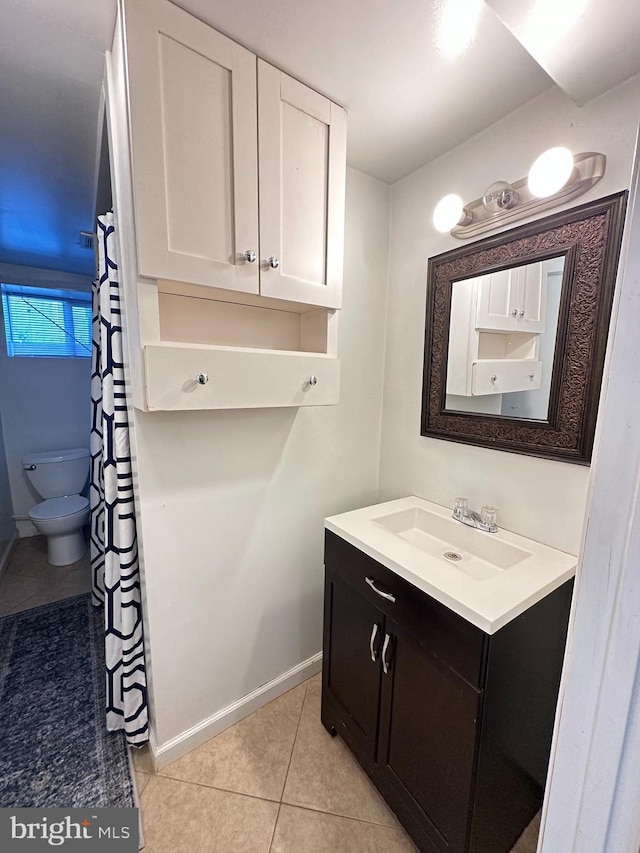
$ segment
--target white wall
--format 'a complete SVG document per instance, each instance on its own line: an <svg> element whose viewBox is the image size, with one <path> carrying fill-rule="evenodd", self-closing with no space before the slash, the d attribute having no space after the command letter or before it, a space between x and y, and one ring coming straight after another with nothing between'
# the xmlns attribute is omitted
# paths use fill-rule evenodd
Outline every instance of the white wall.
<svg viewBox="0 0 640 853"><path fill-rule="evenodd" d="M154 734L158 747L321 651L323 567L323 517L377 500L388 242L389 187L352 169L347 182L344 305L340 318L339 353L342 365L341 405L290 409L134 414L137 461L139 534L143 546L146 595L146 631L153 677Z"/></svg>
<svg viewBox="0 0 640 853"><path fill-rule="evenodd" d="M1 412L0 413L0 578L6 565L6 561L12 544L16 535L16 527L12 517L12 505L3 436Z"/></svg>
<svg viewBox="0 0 640 853"><path fill-rule="evenodd" d="M468 496L472 505L489 504L499 507L501 526L574 554L578 551L585 506L589 468L420 436L420 416L427 259L462 243L435 231L431 219L434 206L443 195L456 191L466 202L480 197L487 186L497 179L514 181L526 175L533 160L546 148L563 143L575 152L598 151L607 155L606 177L574 205L628 188L640 106L640 77L579 108L554 88L459 147L392 186L389 293L380 476L380 500L412 494L452 507L455 496Z"/></svg>
<svg viewBox="0 0 640 853"><path fill-rule="evenodd" d="M90 426L90 358L7 358L2 313L0 304L0 411L2 415L5 449L12 499L12 512L17 516L26 516L29 510L40 498L31 488L22 469L21 459L26 453L88 445ZM0 282L87 291L91 290L91 279L83 276L0 263ZM29 519L17 521L20 536L30 536L37 532Z"/></svg>

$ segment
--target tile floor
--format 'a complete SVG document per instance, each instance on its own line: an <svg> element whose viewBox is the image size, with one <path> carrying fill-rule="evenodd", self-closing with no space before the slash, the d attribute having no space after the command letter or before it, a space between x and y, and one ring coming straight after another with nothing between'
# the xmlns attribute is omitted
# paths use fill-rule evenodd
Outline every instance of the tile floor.
<svg viewBox="0 0 640 853"><path fill-rule="evenodd" d="M46 536L36 536L16 540L6 569L0 581L0 617L8 615L90 591L91 585L90 563L88 553L79 561L65 567L52 567L47 562Z"/></svg>
<svg viewBox="0 0 640 853"><path fill-rule="evenodd" d="M339 737L331 738L320 723L320 679L318 675L272 702L155 775L147 750L133 750L133 756L145 837L145 853L352 853L415 853L415 847ZM534 821L511 853L535 853L538 829Z"/></svg>

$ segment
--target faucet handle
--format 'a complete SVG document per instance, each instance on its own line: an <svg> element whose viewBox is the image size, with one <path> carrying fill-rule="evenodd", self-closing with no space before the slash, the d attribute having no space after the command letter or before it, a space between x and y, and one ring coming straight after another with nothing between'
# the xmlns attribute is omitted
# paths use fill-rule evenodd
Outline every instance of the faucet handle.
<svg viewBox="0 0 640 853"><path fill-rule="evenodd" d="M481 522L489 527L496 527L497 523L498 511L496 507L486 505L481 507Z"/></svg>
<svg viewBox="0 0 640 853"><path fill-rule="evenodd" d="M468 512L469 502L468 498L464 497L457 497L454 502L453 517L459 520L463 518L466 514Z"/></svg>

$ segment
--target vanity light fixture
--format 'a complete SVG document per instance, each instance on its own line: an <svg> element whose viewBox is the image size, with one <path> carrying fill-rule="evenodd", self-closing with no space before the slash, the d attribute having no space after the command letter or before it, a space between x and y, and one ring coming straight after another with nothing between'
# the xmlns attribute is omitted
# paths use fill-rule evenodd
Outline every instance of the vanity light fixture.
<svg viewBox="0 0 640 853"><path fill-rule="evenodd" d="M554 147L546 151L536 159L527 177L511 184L500 180L488 186L482 197L466 204L456 195L445 196L434 209L433 226L442 233L450 231L451 235L460 239L473 238L493 229L539 213L577 198L585 193L604 176L607 158L602 153L586 152L574 155L566 148Z"/></svg>

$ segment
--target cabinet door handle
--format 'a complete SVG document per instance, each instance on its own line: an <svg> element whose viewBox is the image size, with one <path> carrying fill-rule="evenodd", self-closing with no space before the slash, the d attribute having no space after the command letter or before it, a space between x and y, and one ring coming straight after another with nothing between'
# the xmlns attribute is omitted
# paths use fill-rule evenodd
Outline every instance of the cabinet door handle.
<svg viewBox="0 0 640 853"><path fill-rule="evenodd" d="M377 657L377 652L374 645L377 634L379 629L379 626L376 622L373 626L371 635L370 640L370 648L371 660L376 663Z"/></svg>
<svg viewBox="0 0 640 853"><path fill-rule="evenodd" d="M375 592L380 596L394 603L396 600L396 596L391 593L385 592L377 588L373 579L369 577L365 577L365 581L371 588Z"/></svg>
<svg viewBox="0 0 640 853"><path fill-rule="evenodd" d="M382 657L383 673L388 674L390 666L390 661L387 660L387 653L391 640L391 635L387 633L385 636L382 652Z"/></svg>

